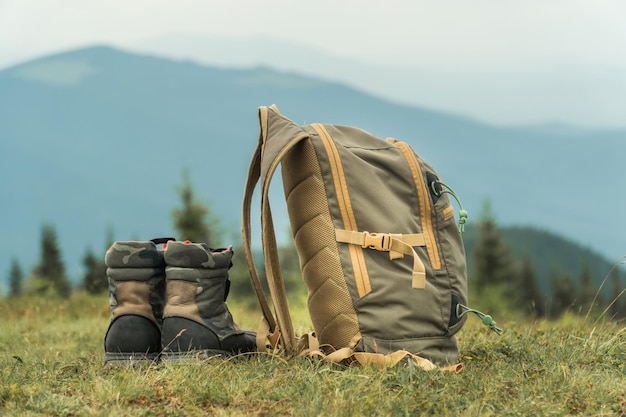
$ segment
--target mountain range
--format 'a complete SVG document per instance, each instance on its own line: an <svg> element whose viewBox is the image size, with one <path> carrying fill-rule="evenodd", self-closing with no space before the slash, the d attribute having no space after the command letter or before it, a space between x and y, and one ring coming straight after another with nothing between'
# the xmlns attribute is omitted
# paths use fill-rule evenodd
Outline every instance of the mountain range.
<svg viewBox="0 0 626 417"><path fill-rule="evenodd" d="M442 178L457 192L469 214L469 222L478 218L487 201L500 224L527 225L557 233L613 261L626 254L626 242L621 229L621 213L626 205L626 194L620 190L626 182L623 158L626 153L626 131L537 126L519 127L493 126L459 115L395 103L340 83L266 67L244 68L215 67L125 51L105 46L95 46L47 56L0 71L0 213L0 275L7 276L12 257L28 270L40 257L39 239L42 223L54 224L68 272L75 281L81 274L81 260L87 247L104 254L107 229L113 229L114 239L148 239L173 233L171 211L181 204L176 189L182 182L183 171L188 170L197 197L211 207L230 241L238 240L240 228L240 206L248 164L258 138L257 107L275 103L284 115L301 124L319 122L358 126L383 138L394 137L406 142L435 167ZM287 237L288 225L278 180L271 192L278 234Z"/></svg>
<svg viewBox="0 0 626 417"><path fill-rule="evenodd" d="M357 58L334 54L307 44L291 42L263 36L218 37L192 33L165 33L122 45L129 50L184 60L189 59L212 66L246 68L257 66L265 66L342 83L379 97L406 104L454 112L499 125L539 123L564 123L577 126L625 127L626 117L622 109L626 107L626 89L625 68L595 61L565 60L561 57L549 59L514 60L498 59L480 63L467 57L465 64L451 64L458 58L442 52L439 60L430 60L418 55L409 57L406 51L401 61L393 61L374 55Z"/></svg>

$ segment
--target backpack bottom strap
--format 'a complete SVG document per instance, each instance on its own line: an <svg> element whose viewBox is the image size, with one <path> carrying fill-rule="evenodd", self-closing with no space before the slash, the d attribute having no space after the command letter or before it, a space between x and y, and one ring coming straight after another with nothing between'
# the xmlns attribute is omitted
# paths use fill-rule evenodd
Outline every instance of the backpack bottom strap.
<svg viewBox="0 0 626 417"><path fill-rule="evenodd" d="M330 346L321 346L314 332L310 332L302 336L295 341L298 351L297 357L305 356L318 359L324 362L343 364L349 366L358 365L380 369L390 368L402 364L411 367L417 367L426 371L436 370L458 373L464 368L462 363L439 367L430 360L404 350L399 350L386 354L356 351L350 347L346 347L336 350ZM269 326L263 318L257 330L257 351L280 356L283 351L280 346L280 332L278 328L272 333L269 332Z"/></svg>

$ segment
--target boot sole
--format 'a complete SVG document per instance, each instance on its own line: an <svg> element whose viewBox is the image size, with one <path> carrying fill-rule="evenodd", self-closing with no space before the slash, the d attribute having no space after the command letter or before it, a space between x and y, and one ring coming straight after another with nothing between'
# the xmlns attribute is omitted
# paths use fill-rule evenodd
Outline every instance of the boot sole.
<svg viewBox="0 0 626 417"><path fill-rule="evenodd" d="M159 359L159 355L155 353L147 354L135 352L120 352L116 353L110 352L105 352L104 365L112 367L122 366L127 367L127 366L142 367L158 363Z"/></svg>
<svg viewBox="0 0 626 417"><path fill-rule="evenodd" d="M205 349L203 350L195 350L179 352L163 352L160 357L161 363L176 365L197 364L201 362L220 357L223 358L228 358L234 356L234 353L215 349Z"/></svg>

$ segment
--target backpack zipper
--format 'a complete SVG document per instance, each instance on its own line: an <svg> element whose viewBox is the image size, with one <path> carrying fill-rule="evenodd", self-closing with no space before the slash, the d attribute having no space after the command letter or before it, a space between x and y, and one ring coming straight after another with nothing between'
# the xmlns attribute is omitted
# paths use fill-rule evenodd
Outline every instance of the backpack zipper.
<svg viewBox="0 0 626 417"><path fill-rule="evenodd" d="M324 125L315 123L311 125L320 138L328 156L335 189L342 218L345 230L358 231L358 229L351 202L348 187L346 181L345 173L337 147L334 141ZM357 245L348 245L349 252L354 272L354 276L358 294L361 298L371 292L371 284L363 252L363 248Z"/></svg>
<svg viewBox="0 0 626 417"><path fill-rule="evenodd" d="M426 247L432 267L436 270L441 269L441 261L433 227L432 208L428 197L429 193L426 184L419 162L413 151L408 144L392 139L388 141L398 147L402 152L409 165L416 188L419 202L419 207L423 233L425 238Z"/></svg>

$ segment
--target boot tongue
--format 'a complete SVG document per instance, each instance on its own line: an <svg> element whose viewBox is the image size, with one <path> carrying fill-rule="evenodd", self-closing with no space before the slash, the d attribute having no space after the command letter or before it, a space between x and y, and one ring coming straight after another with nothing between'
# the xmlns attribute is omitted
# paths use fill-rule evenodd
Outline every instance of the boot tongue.
<svg viewBox="0 0 626 417"><path fill-rule="evenodd" d="M162 244L166 244L170 241L174 241L177 239L170 237L162 237L164 238L159 238L151 239L150 241L154 243L156 245Z"/></svg>
<svg viewBox="0 0 626 417"><path fill-rule="evenodd" d="M157 249L155 244L151 241L115 241L105 255L105 263L107 267L112 268L164 268L164 263L163 254Z"/></svg>
<svg viewBox="0 0 626 417"><path fill-rule="evenodd" d="M227 248L217 249L212 251L212 255L215 262L215 266L218 268L228 268L232 267L232 258L234 254L231 247Z"/></svg>
<svg viewBox="0 0 626 417"><path fill-rule="evenodd" d="M176 241L169 241L165 253L166 265L171 266L187 268L204 268L217 269L230 268L233 253L231 248L213 250L204 243L193 243L189 241L180 242Z"/></svg>
<svg viewBox="0 0 626 417"><path fill-rule="evenodd" d="M171 267L192 268L212 268L215 266L215 262L211 253L207 245L203 243L193 243L189 241L181 242L177 241L168 242L165 252L165 258L167 265Z"/></svg>

